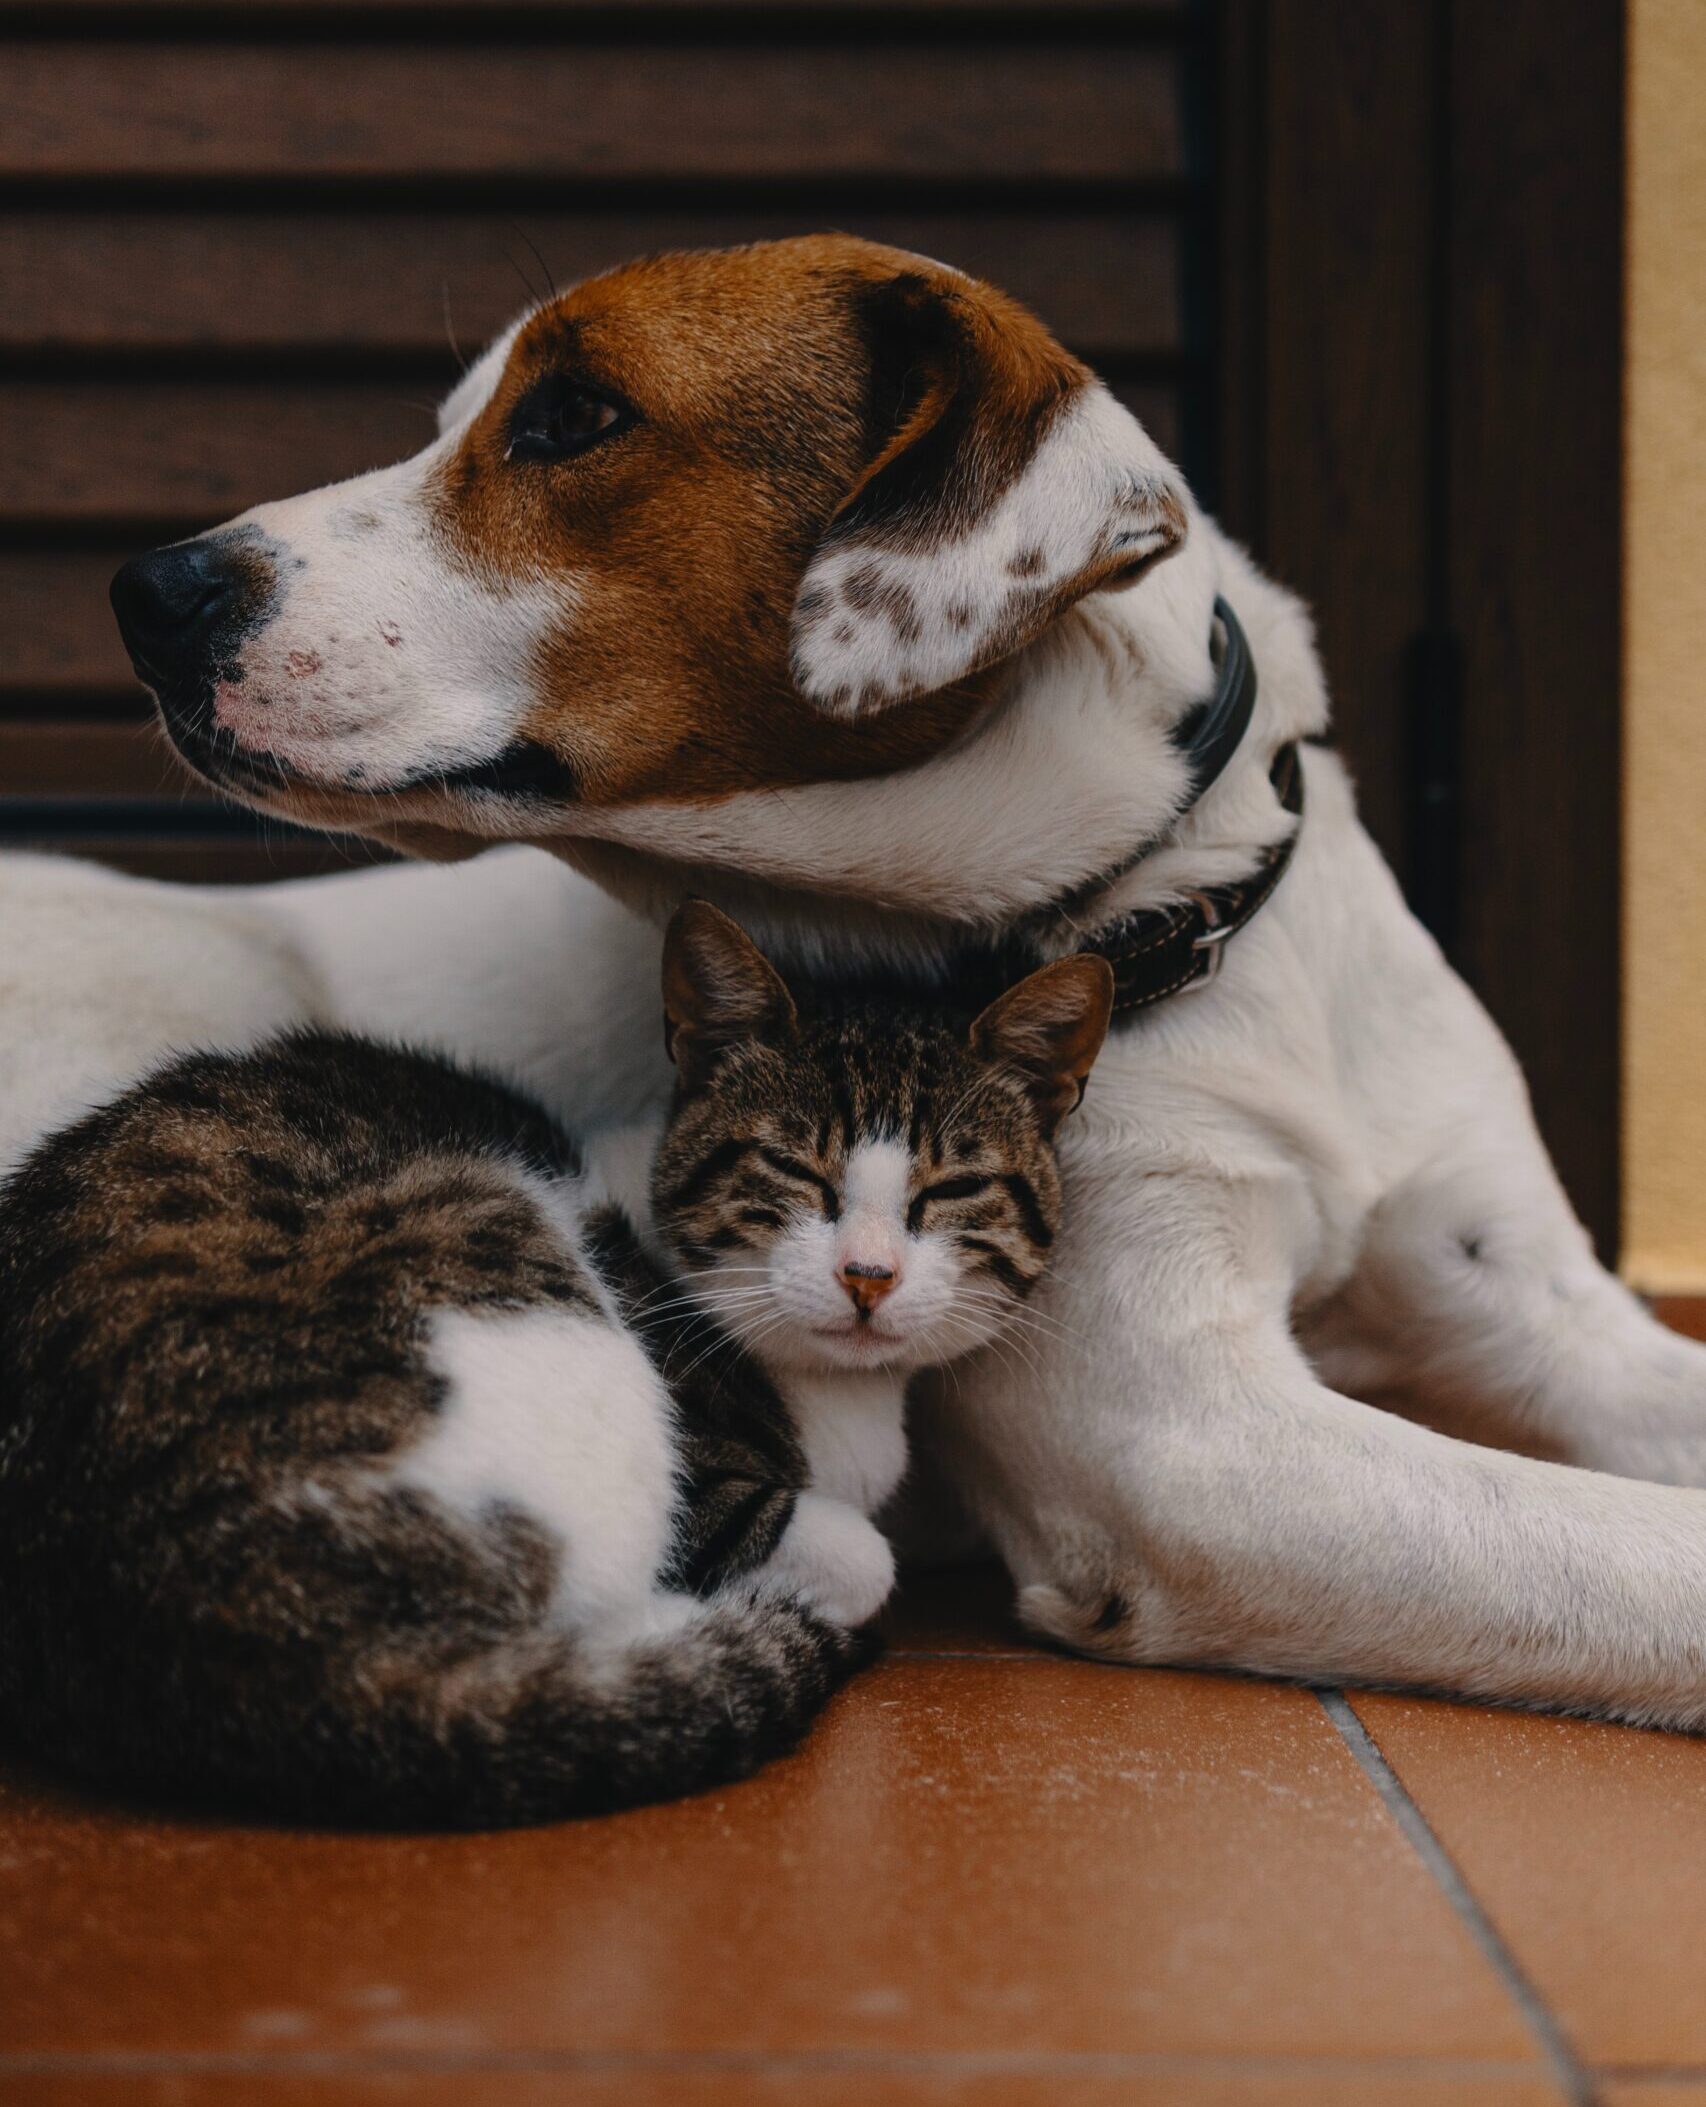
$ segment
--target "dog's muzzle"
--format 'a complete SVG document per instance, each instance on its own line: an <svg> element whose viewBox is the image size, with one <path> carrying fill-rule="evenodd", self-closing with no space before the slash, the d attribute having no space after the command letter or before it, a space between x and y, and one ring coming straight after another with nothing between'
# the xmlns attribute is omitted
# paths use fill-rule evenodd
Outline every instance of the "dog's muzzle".
<svg viewBox="0 0 1706 2107"><path fill-rule="evenodd" d="M212 711L216 683L243 679L239 658L243 643L269 620L277 600L277 570L263 536L251 529L225 531L151 552L124 565L112 580L109 598L136 675L155 694L168 734L190 762L209 775L227 775L244 764L235 742L217 728Z"/></svg>

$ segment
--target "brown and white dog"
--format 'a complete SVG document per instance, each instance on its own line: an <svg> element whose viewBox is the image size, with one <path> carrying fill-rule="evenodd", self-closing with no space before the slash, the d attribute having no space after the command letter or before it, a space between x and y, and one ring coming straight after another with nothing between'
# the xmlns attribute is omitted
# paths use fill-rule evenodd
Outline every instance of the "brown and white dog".
<svg viewBox="0 0 1706 2107"><path fill-rule="evenodd" d="M401 466L273 506L121 573L114 597L134 657L180 750L215 783L269 810L451 857L500 840L547 845L437 872L417 865L220 900L22 860L0 874L11 1144L119 1085L166 1042L242 1042L305 1013L406 1035L496 1062L581 1122L632 1115L664 1084L654 1022L658 915L690 890L718 898L795 959L942 963L963 935L1029 920L1045 950L1067 951L1118 915L1244 876L1295 824L1269 782L1275 752L1325 723L1325 692L1304 613L1218 533L1133 418L1021 308L947 268L837 237L645 262L582 285L523 318L453 391L435 444ZM1069 1223L1024 1353L986 1358L936 1410L941 1453L1008 1562L1036 1628L1106 1656L1413 1683L1686 1726L1706 1725L1706 1493L1706 1353L1663 1332L1593 1260L1535 1137L1520 1079L1492 1026L1412 920L1359 825L1338 763L1310 748L1304 826L1288 874L1212 980L1118 1030L1067 1145ZM1215 596L1241 617L1261 678L1256 717L1231 766L1195 805L1172 730L1212 688Z"/></svg>

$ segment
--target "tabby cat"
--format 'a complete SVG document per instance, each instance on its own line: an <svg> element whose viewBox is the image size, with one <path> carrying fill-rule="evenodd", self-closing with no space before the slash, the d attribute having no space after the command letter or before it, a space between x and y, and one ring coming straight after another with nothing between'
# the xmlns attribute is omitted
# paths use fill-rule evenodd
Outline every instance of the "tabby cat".
<svg viewBox="0 0 1706 2107"><path fill-rule="evenodd" d="M566 1134L525 1097L447 1062L338 1034L299 1031L243 1055L187 1055L46 1142L0 1192L0 1714L27 1750L88 1776L316 1819L471 1825L524 1822L632 1804L739 1776L790 1744L860 1658L893 1572L871 1516L901 1476L905 1374L994 1337L1041 1272L1060 1209L1051 1135L1095 1058L1111 997L1104 963L1070 959L1030 977L971 1022L793 995L742 932L713 908L691 903L665 941L665 1008L680 1084L662 1142L615 1139L588 1168ZM650 1205L635 1166L655 1155Z"/></svg>

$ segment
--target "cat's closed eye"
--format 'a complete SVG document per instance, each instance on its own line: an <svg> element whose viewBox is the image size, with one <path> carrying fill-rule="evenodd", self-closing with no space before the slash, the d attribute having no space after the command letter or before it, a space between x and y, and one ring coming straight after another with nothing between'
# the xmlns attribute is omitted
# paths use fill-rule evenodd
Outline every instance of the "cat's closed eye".
<svg viewBox="0 0 1706 2107"><path fill-rule="evenodd" d="M816 1193L827 1220L833 1222L839 1219L841 1208L841 1197L836 1185L826 1174L791 1153L761 1143L756 1153L769 1168L783 1178L810 1189Z"/></svg>
<svg viewBox="0 0 1706 2107"><path fill-rule="evenodd" d="M989 1175L968 1172L937 1180L925 1187L913 1197L908 1207L906 1223L909 1232L916 1234L925 1224L928 1211L932 1205L973 1198L988 1190L993 1181Z"/></svg>

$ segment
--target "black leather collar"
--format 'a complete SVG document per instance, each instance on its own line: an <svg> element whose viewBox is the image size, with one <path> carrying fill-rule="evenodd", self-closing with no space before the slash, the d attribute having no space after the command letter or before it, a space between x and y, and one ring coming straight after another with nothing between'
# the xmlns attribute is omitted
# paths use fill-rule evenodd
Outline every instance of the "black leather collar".
<svg viewBox="0 0 1706 2107"><path fill-rule="evenodd" d="M1174 731L1174 742L1182 749L1191 766L1190 803L1195 803L1230 763L1252 721L1257 696L1257 680L1252 653L1239 621L1227 601L1217 594L1213 611L1224 637L1218 680L1214 692L1191 710Z"/></svg>
<svg viewBox="0 0 1706 2107"><path fill-rule="evenodd" d="M1263 852L1247 878L1198 891L1172 907L1139 909L1094 929L1076 948L1107 957L1115 974L1114 1028L1168 997L1208 983L1219 971L1225 946L1265 906L1290 863L1301 827L1295 825L1283 840ZM979 1007L1060 952L1060 925L1093 923L1094 903L1111 885L1165 844L1165 837L1141 845L1126 859L994 937L971 938L949 948L929 983L938 1001L945 986L968 1011ZM1168 833L1224 772L1250 729L1257 698L1257 674L1247 639L1229 603L1217 596L1213 610L1223 636L1215 690L1182 719L1173 736L1190 763L1190 791ZM1301 823L1305 780L1296 742L1280 747L1271 764L1270 779L1283 808ZM907 975L892 968L872 978L871 991L903 1001L912 990ZM838 974L834 984L846 992L850 985Z"/></svg>
<svg viewBox="0 0 1706 2107"><path fill-rule="evenodd" d="M1304 777L1296 742L1280 747L1269 775L1283 808L1300 822L1282 840L1263 852L1255 870L1243 880L1199 891L1171 908L1137 910L1094 934L1083 947L1107 957L1115 973L1114 1025L1171 995L1209 983L1219 971L1226 943L1251 921L1272 894L1289 865L1298 839L1304 803Z"/></svg>
<svg viewBox="0 0 1706 2107"><path fill-rule="evenodd" d="M1295 742L1276 753L1269 777L1284 809L1299 821L1283 840L1264 852L1253 872L1242 880L1196 892L1172 908L1137 910L1098 930L1083 947L1107 957L1114 970L1116 986L1113 1012L1116 1025L1167 997L1208 983L1218 974L1226 944L1266 903L1289 865L1300 830L1304 793L1303 771ZM1248 641L1230 604L1217 594L1213 610L1224 639L1215 691L1184 718L1174 735L1192 767L1190 794L1180 818L1225 771L1250 727L1257 698L1257 674ZM1124 867L1133 869L1147 849Z"/></svg>
<svg viewBox="0 0 1706 2107"><path fill-rule="evenodd" d="M1218 974L1227 942L1244 928L1271 896L1290 862L1301 827L1295 825L1283 840L1263 852L1254 870L1244 879L1199 891L1172 907L1138 909L1096 929L1079 947L1108 958L1115 975L1114 1021L1116 1028L1162 999L1208 983ZM1227 768L1250 728L1259 691L1254 658L1237 616L1224 598L1216 596L1213 613L1223 635L1215 691L1186 715L1173 735L1191 765L1189 794L1173 825L1189 811ZM1049 939L1061 916L1089 920L1093 899L1164 844L1146 843L1126 860L989 947L967 952L953 970L956 981L1010 982L1059 951ZM1303 772L1296 743L1287 743L1274 756L1269 777L1284 809L1301 823L1304 794Z"/></svg>

